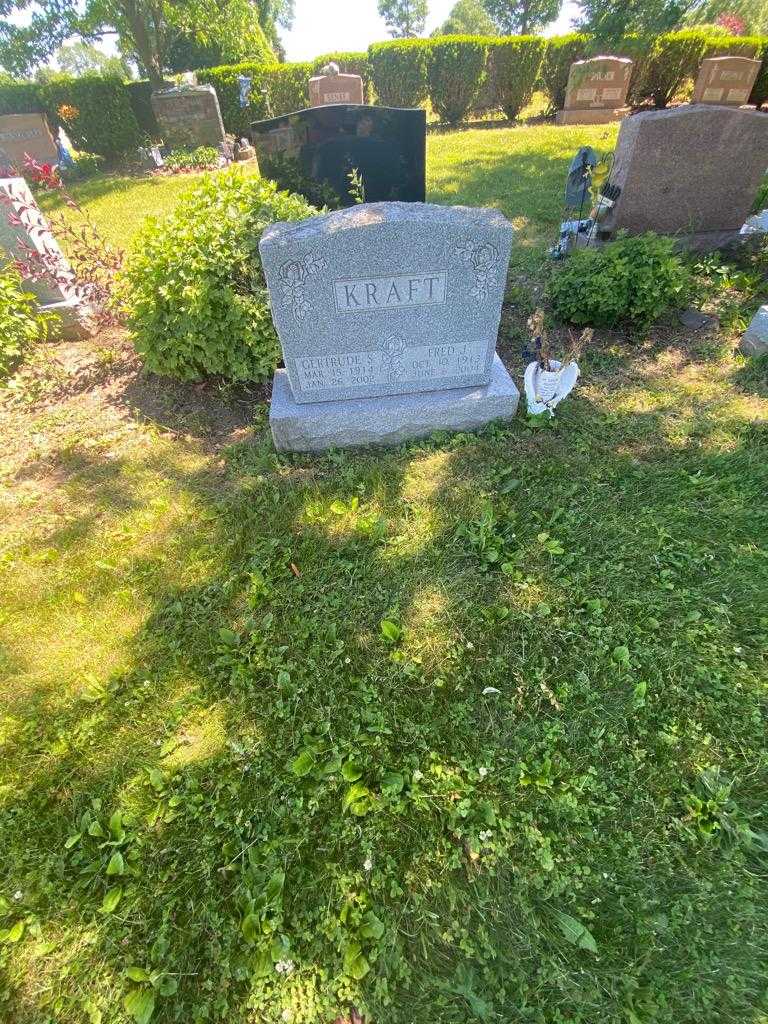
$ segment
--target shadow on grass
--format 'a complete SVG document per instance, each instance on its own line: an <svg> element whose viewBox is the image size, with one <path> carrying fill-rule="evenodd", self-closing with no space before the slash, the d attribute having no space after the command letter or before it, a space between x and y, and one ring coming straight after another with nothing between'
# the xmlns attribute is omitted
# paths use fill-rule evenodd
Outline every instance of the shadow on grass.
<svg viewBox="0 0 768 1024"><path fill-rule="evenodd" d="M45 1020L54 988L60 1021L77 1020L87 997L106 1010L127 990L126 966L170 972L179 992L158 1001L157 1021L278 1015L285 1009L322 1024L351 1001L388 1021L530 1020L532 1012L584 1022L649 1016L679 1022L757 1020L766 951L761 929L765 897L750 853L737 845L708 843L686 819L687 800L704 765L713 763L735 779L740 812L760 817L766 779L757 762L765 734L760 690L765 634L754 613L768 595L768 565L756 537L755 507L768 486L765 430L712 417L712 403L690 399L690 433L670 435L671 400L649 411L616 413L603 398L581 396L565 405L556 430L515 425L389 452L331 453L323 457L276 456L267 440L230 449L227 476L148 455L141 472L166 475L196 515L176 522L161 551L145 552L139 540L121 574L148 606L142 627L127 640L130 667L46 715L17 706L5 732L7 785L0 792L4 887L24 893L10 914L33 913L57 945L38 960L33 936L5 950L5 1013L20 1024ZM127 462L118 462L96 488L81 462L72 493L84 507L76 530L56 541L71 556L99 532L105 505L118 517L137 501ZM341 911L363 898L386 926L381 941L364 943L373 970L360 982L342 979L344 951L355 938ZM265 914L263 937L250 946L242 934L243 902L277 868L287 872L283 909ZM272 929L290 937L295 976L260 975L254 953L269 946ZM356 762L373 802L367 815L343 813L346 783L335 760ZM599 946L597 956L566 941L559 912L586 923ZM125 839L88 836L83 812L105 824L116 809L125 813ZM694 440L730 428L734 443L709 452ZM115 913L99 913L104 892L118 881L125 892ZM125 852L126 873L110 880L104 873L115 848ZM308 748L318 763L302 776L290 766ZM393 645L380 632L382 618L404 629ZM631 450L642 437L651 439L644 458Z"/></svg>

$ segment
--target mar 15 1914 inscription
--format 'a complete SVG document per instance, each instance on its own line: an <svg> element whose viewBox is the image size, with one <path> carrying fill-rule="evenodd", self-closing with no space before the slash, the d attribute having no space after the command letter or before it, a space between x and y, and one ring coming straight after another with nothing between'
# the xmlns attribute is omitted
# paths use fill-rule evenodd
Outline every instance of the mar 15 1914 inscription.
<svg viewBox="0 0 768 1024"><path fill-rule="evenodd" d="M403 203L380 203L339 210L304 222L275 224L266 230L259 246L271 297L273 319L281 341L288 379L296 402L319 402L489 384L513 233L510 223L496 210Z"/></svg>

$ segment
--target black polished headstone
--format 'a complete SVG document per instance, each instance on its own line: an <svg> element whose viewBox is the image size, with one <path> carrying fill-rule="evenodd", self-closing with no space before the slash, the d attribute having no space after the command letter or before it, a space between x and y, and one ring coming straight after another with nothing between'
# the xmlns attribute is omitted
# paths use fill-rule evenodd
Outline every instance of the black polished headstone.
<svg viewBox="0 0 768 1024"><path fill-rule="evenodd" d="M251 138L257 153L261 174L276 181L281 188L300 193L317 205L352 206L358 200L349 177L355 170L361 178L365 202L395 201L425 202L426 112L422 109L402 109L374 106L341 104L311 108L251 124Z"/></svg>

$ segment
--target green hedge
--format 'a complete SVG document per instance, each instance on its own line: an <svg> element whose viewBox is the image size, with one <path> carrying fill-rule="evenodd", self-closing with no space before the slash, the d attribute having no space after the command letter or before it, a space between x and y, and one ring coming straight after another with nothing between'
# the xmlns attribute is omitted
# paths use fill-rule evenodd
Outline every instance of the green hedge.
<svg viewBox="0 0 768 1024"><path fill-rule="evenodd" d="M568 35L549 38L539 75L540 84L549 99L552 110L562 110L564 106L569 72L572 64L576 61L581 60L589 55L590 36L584 34L573 33Z"/></svg>
<svg viewBox="0 0 768 1024"><path fill-rule="evenodd" d="M160 138L161 133L151 103L152 86L148 81L127 82L126 87L130 104L137 122L142 133L150 139Z"/></svg>
<svg viewBox="0 0 768 1024"><path fill-rule="evenodd" d="M245 62L234 65L227 65L199 70L196 74L199 84L212 84L217 94L223 123L226 131L238 137L248 136L250 122L267 117L267 105L262 91L266 85L266 66L256 62ZM245 108L240 107L238 76L251 76L252 82L250 105Z"/></svg>
<svg viewBox="0 0 768 1024"><path fill-rule="evenodd" d="M122 154L136 148L141 142L142 134L133 111L125 84L119 78L92 73L77 77L55 75L44 83L14 82L0 85L0 113L45 112L53 132L62 123L77 148L110 157ZM77 113L63 119L58 112L66 105Z"/></svg>
<svg viewBox="0 0 768 1024"><path fill-rule="evenodd" d="M266 82L268 90L272 117L309 107L309 80L314 70L310 63L276 64L266 72Z"/></svg>
<svg viewBox="0 0 768 1024"><path fill-rule="evenodd" d="M408 39L375 44L369 46L368 55L372 82L379 103L386 106L412 108L421 105L428 97L427 60L432 40Z"/></svg>
<svg viewBox="0 0 768 1024"><path fill-rule="evenodd" d="M515 119L521 110L530 100L537 82L546 46L546 39L530 35L487 40L488 53L487 72L496 106L500 107L509 119Z"/></svg>
<svg viewBox="0 0 768 1024"><path fill-rule="evenodd" d="M728 55L726 54L753 56L760 45L758 39L715 34L703 29L692 29L684 31L659 35L651 44L639 90L643 99L652 99L656 108L664 108L685 85L696 78L701 62L706 57Z"/></svg>
<svg viewBox="0 0 768 1024"><path fill-rule="evenodd" d="M455 124L461 122L471 108L484 80L488 49L486 40L480 37L464 36L448 36L431 39L427 59L427 74L430 99L433 107L444 123Z"/></svg>
<svg viewBox="0 0 768 1024"><path fill-rule="evenodd" d="M751 94L749 102L756 104L759 108L768 98L768 38L764 37L757 37L758 44L755 56L762 61L762 65Z"/></svg>

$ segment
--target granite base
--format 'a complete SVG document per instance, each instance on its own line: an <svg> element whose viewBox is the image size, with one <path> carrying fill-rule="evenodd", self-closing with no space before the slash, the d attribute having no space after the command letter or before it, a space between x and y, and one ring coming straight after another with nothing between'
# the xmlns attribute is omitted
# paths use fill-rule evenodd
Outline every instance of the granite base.
<svg viewBox="0 0 768 1024"><path fill-rule="evenodd" d="M276 449L286 451L318 451L333 447L350 447L370 445L396 445L406 440L428 436L439 431L464 431L477 429L495 420L514 418L519 400L519 392L499 357L495 354L489 385L377 398L353 399L299 404L295 402L285 370L277 370L274 377L270 413L270 424Z"/></svg>
<svg viewBox="0 0 768 1024"><path fill-rule="evenodd" d="M564 110L556 112L555 121L556 125L575 125L580 124L589 125L610 123L627 117L631 112L631 108L630 107L586 110Z"/></svg>

